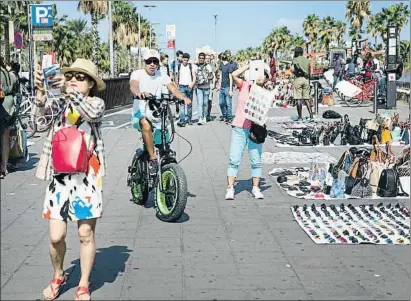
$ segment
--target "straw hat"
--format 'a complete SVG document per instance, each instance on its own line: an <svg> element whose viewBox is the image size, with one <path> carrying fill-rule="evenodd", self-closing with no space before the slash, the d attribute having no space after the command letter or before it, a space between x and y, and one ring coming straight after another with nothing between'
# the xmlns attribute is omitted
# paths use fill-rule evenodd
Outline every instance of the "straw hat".
<svg viewBox="0 0 411 301"><path fill-rule="evenodd" d="M63 74L67 73L68 72L78 72L86 74L94 80L97 86L97 90L100 91L104 90L106 87L106 85L103 80L102 80L97 76L98 70L97 72L97 67L92 61L84 59L76 59L76 61L69 67L65 67L61 69Z"/></svg>

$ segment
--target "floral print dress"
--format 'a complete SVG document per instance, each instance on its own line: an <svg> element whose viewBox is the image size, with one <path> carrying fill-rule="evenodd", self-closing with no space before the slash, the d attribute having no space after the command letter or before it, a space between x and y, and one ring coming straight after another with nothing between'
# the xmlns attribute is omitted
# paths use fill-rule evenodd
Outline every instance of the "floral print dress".
<svg viewBox="0 0 411 301"><path fill-rule="evenodd" d="M98 218L102 216L103 207L102 202L103 198L102 193L102 183L101 166L96 152L94 149L89 160L89 169L87 173L69 174L55 174L46 189L43 213L43 218L48 219L54 219L66 221L74 221ZM69 104L54 124L54 132L66 127L75 126L80 116L75 107ZM93 148L93 143L91 126L88 130L82 130L80 125L79 130L85 132L86 143L91 151ZM86 121L81 124L87 124Z"/></svg>

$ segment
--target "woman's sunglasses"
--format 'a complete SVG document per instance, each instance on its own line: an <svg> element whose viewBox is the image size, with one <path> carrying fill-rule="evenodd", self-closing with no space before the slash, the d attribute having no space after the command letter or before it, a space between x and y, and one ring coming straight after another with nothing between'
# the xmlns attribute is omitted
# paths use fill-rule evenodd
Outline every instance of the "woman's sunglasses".
<svg viewBox="0 0 411 301"><path fill-rule="evenodd" d="M70 80L74 77L77 81L81 82L85 80L88 77L84 74L82 73L74 73L76 74L70 73L65 73L64 75L67 81L72 81Z"/></svg>
<svg viewBox="0 0 411 301"><path fill-rule="evenodd" d="M152 64L159 65L159 60L154 58L150 59L149 59L144 62L148 65Z"/></svg>

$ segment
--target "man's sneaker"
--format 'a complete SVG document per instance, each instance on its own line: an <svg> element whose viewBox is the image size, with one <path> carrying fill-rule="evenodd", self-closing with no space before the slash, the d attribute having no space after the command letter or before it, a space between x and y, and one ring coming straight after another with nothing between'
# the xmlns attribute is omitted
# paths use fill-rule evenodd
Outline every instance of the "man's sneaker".
<svg viewBox="0 0 411 301"><path fill-rule="evenodd" d="M212 120L211 116L207 116L206 118L206 122L208 122L212 121Z"/></svg>
<svg viewBox="0 0 411 301"><path fill-rule="evenodd" d="M202 125L206 123L206 122L205 118L200 118L198 122L199 125Z"/></svg>
<svg viewBox="0 0 411 301"><path fill-rule="evenodd" d="M157 175L158 169L158 164L157 160L150 160L148 165L149 173L151 177L155 177Z"/></svg>
<svg viewBox="0 0 411 301"><path fill-rule="evenodd" d="M264 197L264 196L261 192L260 188L256 187L253 187L252 191L252 195L253 195L255 199L263 199Z"/></svg>
<svg viewBox="0 0 411 301"><path fill-rule="evenodd" d="M176 124L180 127L185 127L185 123L181 122L179 122Z"/></svg>
<svg viewBox="0 0 411 301"><path fill-rule="evenodd" d="M225 200L234 200L234 188L232 187L228 187L226 191Z"/></svg>
<svg viewBox="0 0 411 301"><path fill-rule="evenodd" d="M226 119L226 117L222 116L221 115L219 120L221 121L225 121Z"/></svg>

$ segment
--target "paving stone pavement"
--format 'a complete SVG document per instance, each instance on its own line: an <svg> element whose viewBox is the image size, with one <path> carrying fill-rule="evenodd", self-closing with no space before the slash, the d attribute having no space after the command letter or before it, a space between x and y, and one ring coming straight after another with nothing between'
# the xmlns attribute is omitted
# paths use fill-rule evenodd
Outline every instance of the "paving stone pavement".
<svg viewBox="0 0 411 301"><path fill-rule="evenodd" d="M151 201L147 209L130 203L130 191L126 185L127 169L136 148L142 144L134 129L113 129L103 131L107 152L108 174L104 181L104 217L98 221L96 232L97 254L91 280L92 299L151 300L169 299L184 300L250 300L254 299L301 300L339 299L364 300L410 300L410 246L368 245L315 245L293 219L289 206L304 203L283 193L268 175L273 166L264 165L263 200L254 200L251 196L249 156L245 152L236 187L236 200L224 201L226 182L225 175L228 161L230 130L228 125L215 121L202 126L192 126L177 130L192 144L192 152L181 164L186 173L190 195L182 223L167 224L157 220ZM37 300L52 277L52 269L48 255L48 224L41 216L46 183L34 178L34 171L38 158L35 154L41 150L41 136L30 149L33 158L24 169L8 175L1 183L1 299ZM69 225L65 266L69 275L69 281L60 299L73 299L79 278L79 245L75 224ZM303 152L327 152L338 158L346 147L299 149L295 147L287 150ZM353 119L371 115L368 108L336 108L339 113L349 112ZM190 146L177 136L173 146L180 159L189 153ZM278 116L295 114L294 110L273 109L269 114ZM286 151L275 147L273 141L268 139L263 151ZM350 201L358 203L378 203L374 201ZM398 108L403 116L405 105ZM405 204L409 209L409 200ZM217 113L218 105L213 110ZM342 202L328 201L337 204Z"/></svg>

